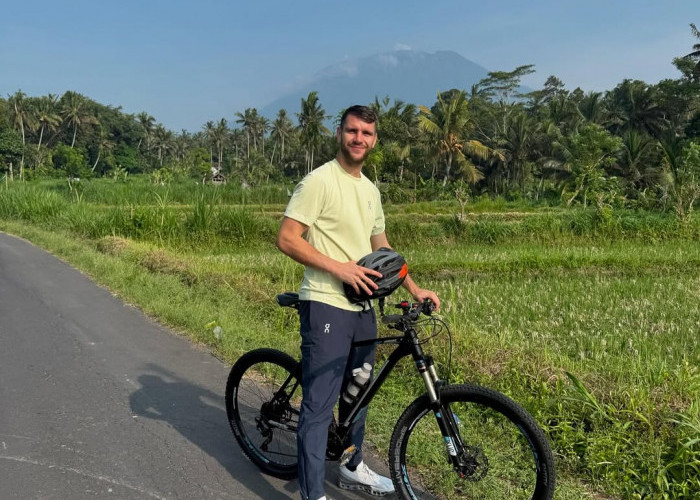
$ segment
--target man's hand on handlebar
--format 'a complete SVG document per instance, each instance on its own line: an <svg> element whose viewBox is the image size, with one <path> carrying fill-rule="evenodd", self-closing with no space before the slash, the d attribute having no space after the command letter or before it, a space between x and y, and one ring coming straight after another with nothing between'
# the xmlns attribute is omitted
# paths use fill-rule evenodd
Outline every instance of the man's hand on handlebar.
<svg viewBox="0 0 700 500"><path fill-rule="evenodd" d="M434 311L439 311L440 307L440 301L436 293L432 291L419 288L419 289L415 290L413 294L413 298L417 301L421 302L425 302L426 300L430 300L434 305Z"/></svg>

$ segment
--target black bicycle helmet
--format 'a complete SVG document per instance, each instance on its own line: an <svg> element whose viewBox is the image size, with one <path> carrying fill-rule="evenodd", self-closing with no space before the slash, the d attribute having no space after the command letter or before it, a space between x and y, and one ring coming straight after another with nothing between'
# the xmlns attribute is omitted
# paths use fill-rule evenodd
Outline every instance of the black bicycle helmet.
<svg viewBox="0 0 700 500"><path fill-rule="evenodd" d="M355 291L353 287L344 282L344 289L346 296L351 303L359 303L364 302L370 299L376 299L388 296L397 288L402 284L408 272L408 268L404 258L400 254L389 248L383 247L363 257L357 263L358 265L364 267L380 272L383 276L380 278L370 276L373 282L377 284L378 288L372 292L372 295L368 295L361 288L359 293Z"/></svg>

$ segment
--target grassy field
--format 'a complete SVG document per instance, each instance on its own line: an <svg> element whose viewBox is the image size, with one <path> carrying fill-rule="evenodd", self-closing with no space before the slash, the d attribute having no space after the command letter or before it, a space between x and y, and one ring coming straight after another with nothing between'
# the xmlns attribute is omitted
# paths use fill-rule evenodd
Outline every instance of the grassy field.
<svg viewBox="0 0 700 500"><path fill-rule="evenodd" d="M456 203L443 202L416 206L386 206L389 241L406 256L416 282L436 290L444 301L443 315L452 327L455 344L450 379L455 382L474 381L500 390L525 405L546 430L554 446L561 480L556 498L697 498L700 482L700 219L682 227L670 215L628 212L564 211L552 208L476 206L460 220ZM166 189L138 187L138 198L106 193L110 185L103 183L77 193L54 186L16 186L0 190L0 230L25 237L77 266L132 304L210 348L229 363L250 348L273 345L297 356L299 340L295 315L274 305L274 294L297 287L303 270L272 246L284 204L263 193L255 203L251 195L245 203L204 188L173 198ZM382 412L370 412L370 441L384 454L393 423L407 403L419 393L421 383L406 364L379 394ZM447 361L447 339L438 336L428 347L438 360ZM213 334L216 325L222 328L221 336Z"/></svg>

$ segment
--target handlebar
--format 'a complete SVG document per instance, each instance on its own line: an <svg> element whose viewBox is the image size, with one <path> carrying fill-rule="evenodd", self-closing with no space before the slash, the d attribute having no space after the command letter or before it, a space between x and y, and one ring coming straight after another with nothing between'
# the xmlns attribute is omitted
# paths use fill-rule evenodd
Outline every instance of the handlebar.
<svg viewBox="0 0 700 500"><path fill-rule="evenodd" d="M418 320L421 314L428 316L430 316L435 309L435 304L429 299L424 300L426 301L413 303L407 301L403 301L394 305L394 307L402 310L402 314L386 315L382 315L382 323L390 325L395 325L399 323L413 323Z"/></svg>

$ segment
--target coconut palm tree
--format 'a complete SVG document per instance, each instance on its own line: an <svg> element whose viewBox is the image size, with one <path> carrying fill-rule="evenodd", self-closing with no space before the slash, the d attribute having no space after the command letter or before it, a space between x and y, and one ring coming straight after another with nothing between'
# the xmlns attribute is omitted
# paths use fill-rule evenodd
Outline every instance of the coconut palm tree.
<svg viewBox="0 0 700 500"><path fill-rule="evenodd" d="M101 124L99 124L99 134L97 143L98 149L98 153L96 157L95 161L91 169L92 173L96 170L103 152L109 153L113 150L116 145L111 139L109 134Z"/></svg>
<svg viewBox="0 0 700 500"><path fill-rule="evenodd" d="M219 169L223 168L223 162L224 148L229 131L226 119L222 118L220 120L213 129L213 139L217 148Z"/></svg>
<svg viewBox="0 0 700 500"><path fill-rule="evenodd" d="M261 154L264 156L265 137L270 128L270 121L266 118L260 115L258 115L257 110L255 110L252 128L253 132L255 150L257 151L257 138L260 138L261 148Z"/></svg>
<svg viewBox="0 0 700 500"><path fill-rule="evenodd" d="M173 153L177 161L181 167L189 149L193 147L191 134L184 129L182 129L179 135L175 136L174 140L173 149Z"/></svg>
<svg viewBox="0 0 700 500"><path fill-rule="evenodd" d="M599 92L590 92L585 94L582 100L578 103L578 108L583 118L590 122L598 124L603 124L605 119L605 108L602 99L602 94Z"/></svg>
<svg viewBox="0 0 700 500"><path fill-rule="evenodd" d="M8 102L10 123L15 130L19 131L22 139L23 150L20 162L20 181L24 176L24 148L26 144L26 131L34 128L34 116L28 103L25 95L20 89L14 94L8 97Z"/></svg>
<svg viewBox="0 0 700 500"><path fill-rule="evenodd" d="M524 112L520 112L509 122L508 127L499 147L500 161L504 165L509 184L520 187L523 193L530 173L530 168L533 162L528 161L536 125Z"/></svg>
<svg viewBox="0 0 700 500"><path fill-rule="evenodd" d="M45 130L50 132L56 130L62 121L57 109L58 101L58 96L49 93L48 96L42 96L37 103L36 116L39 125L40 133L37 148L38 152L41 148L42 142Z"/></svg>
<svg viewBox="0 0 700 500"><path fill-rule="evenodd" d="M213 121L209 120L211 121L207 121L203 128L204 136L205 143L208 145L210 153L210 165L213 165L213 154L216 142L215 135L216 137L216 127Z"/></svg>
<svg viewBox="0 0 700 500"><path fill-rule="evenodd" d="M688 59L692 61L696 61L695 65L692 72L693 78L700 81L700 32L693 23L690 23L691 31L694 36L698 39L699 43L693 44L693 50L688 54L684 56L684 59Z"/></svg>
<svg viewBox="0 0 700 500"><path fill-rule="evenodd" d="M172 151L173 145L173 133L165 128L162 124L157 124L154 130L153 138L155 147L157 151L157 157L159 165L162 169L165 158L168 152Z"/></svg>
<svg viewBox="0 0 700 500"><path fill-rule="evenodd" d="M319 102L316 90L309 93L306 99L301 98L301 113L296 113L299 123L299 128L301 140L306 149L305 153L306 159L306 170L308 174L313 168L315 151L320 145L324 136L328 136L332 134L322 123L327 117L323 108Z"/></svg>
<svg viewBox="0 0 700 500"><path fill-rule="evenodd" d="M401 100L395 100L393 104L387 108L379 115L378 128L382 142L394 141L404 146L408 144L417 136L418 130L418 108L413 104L408 104Z"/></svg>
<svg viewBox="0 0 700 500"><path fill-rule="evenodd" d="M271 132L271 138L275 141L272 154L270 160L272 164L274 158L275 150L278 144L280 145L280 159L284 158L285 141L289 138L293 131L294 126L285 109L280 109L275 119L272 123Z"/></svg>
<svg viewBox="0 0 700 500"><path fill-rule="evenodd" d="M638 80L634 81L626 79L614 89L606 94L606 99L610 113L610 122L609 129L619 135L630 129L645 132L655 137L659 137L663 129L667 127L669 122L665 115L665 110L659 105L658 92L656 88Z"/></svg>
<svg viewBox="0 0 700 500"><path fill-rule="evenodd" d="M439 93L437 103L430 109L424 106L418 106L421 113L418 118L420 129L426 133L432 143L437 145L437 150L444 159L445 172L442 185L445 186L450 175L454 161L463 169L467 181L474 184L484 176L467 158L466 154L473 155L482 158L487 158L490 153L490 149L477 140L467 138L473 130L473 123L468 111L468 105L465 92L453 90L448 92Z"/></svg>
<svg viewBox="0 0 700 500"><path fill-rule="evenodd" d="M235 122L241 126L246 136L246 142L247 146L246 151L246 158L249 159L250 157L250 139L252 135L255 142L255 137L252 133L257 114L257 110L254 108L246 108L243 113L237 112L234 114L238 118Z"/></svg>
<svg viewBox="0 0 700 500"><path fill-rule="evenodd" d="M145 145L145 149L147 152L150 148L150 139L152 135L155 123L155 118L151 116L145 112L140 112L137 116L137 121L141 129L141 136L138 143L137 148L139 151L143 142Z"/></svg>
<svg viewBox="0 0 700 500"><path fill-rule="evenodd" d="M568 207L581 195L584 208L588 199L602 188L606 178L605 169L613 165L617 161L615 157L621 146L621 139L611 134L602 127L594 124L585 124L578 128L573 134L563 137L561 142L554 144L558 151L559 161L561 170L569 173L565 186L570 196L566 203Z"/></svg>
<svg viewBox="0 0 700 500"><path fill-rule="evenodd" d="M74 146L79 128L86 124L97 124L97 119L87 111L88 100L82 95L73 91L66 91L61 99L62 103L62 114L64 123L73 128L73 132L71 144L72 149Z"/></svg>
<svg viewBox="0 0 700 500"><path fill-rule="evenodd" d="M416 145L419 133L418 124L418 108L413 104L408 104L401 100L395 100L390 107L388 97L383 100L381 106L377 99L371 107L379 109L378 118L378 130L380 142L383 146L386 166L393 164L397 169L397 178L402 181L407 163L410 163L411 147Z"/></svg>
<svg viewBox="0 0 700 500"><path fill-rule="evenodd" d="M631 189L635 191L657 184L661 178L661 173L656 166L657 162L655 156L658 151L659 145L658 141L647 135L631 129L622 134L622 144L615 167L615 169L628 184Z"/></svg>

